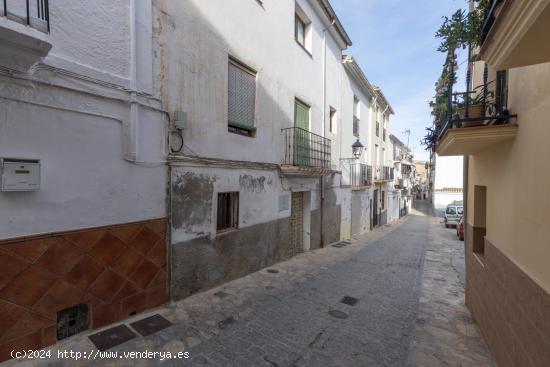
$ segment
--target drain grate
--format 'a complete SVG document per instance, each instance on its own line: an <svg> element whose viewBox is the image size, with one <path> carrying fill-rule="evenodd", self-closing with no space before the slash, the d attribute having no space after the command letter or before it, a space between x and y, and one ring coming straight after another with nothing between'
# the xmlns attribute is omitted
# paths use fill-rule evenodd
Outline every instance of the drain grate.
<svg viewBox="0 0 550 367"><path fill-rule="evenodd" d="M328 312L329 315L335 318L342 319L347 319L348 316L349 315L344 312L337 310L332 310Z"/></svg>
<svg viewBox="0 0 550 367"><path fill-rule="evenodd" d="M138 321L130 324L133 329L143 336L147 336L172 326L172 323L163 317L157 314L152 316Z"/></svg>
<svg viewBox="0 0 550 367"><path fill-rule="evenodd" d="M273 269L268 269L267 272L270 273L274 274L279 273L279 270Z"/></svg>
<svg viewBox="0 0 550 367"><path fill-rule="evenodd" d="M214 293L214 297L215 296L219 298L223 298L222 299L227 297L228 295L229 297L229 294L225 292L221 291L217 291L219 292Z"/></svg>
<svg viewBox="0 0 550 367"><path fill-rule="evenodd" d="M331 246L338 248L342 248L347 246L351 244L351 242L347 241L341 241L339 242L334 244Z"/></svg>
<svg viewBox="0 0 550 367"><path fill-rule="evenodd" d="M114 327L98 333L89 336L89 338L99 351L104 351L126 342L130 340L135 338L137 336L125 325L121 325Z"/></svg>
<svg viewBox="0 0 550 367"><path fill-rule="evenodd" d="M236 321L234 317L232 316L229 317L219 322L218 325L219 329L223 329L222 330L226 328L230 325L234 323Z"/></svg>
<svg viewBox="0 0 550 367"><path fill-rule="evenodd" d="M350 306L355 306L355 304L360 300L354 297L348 296L344 296L340 302Z"/></svg>

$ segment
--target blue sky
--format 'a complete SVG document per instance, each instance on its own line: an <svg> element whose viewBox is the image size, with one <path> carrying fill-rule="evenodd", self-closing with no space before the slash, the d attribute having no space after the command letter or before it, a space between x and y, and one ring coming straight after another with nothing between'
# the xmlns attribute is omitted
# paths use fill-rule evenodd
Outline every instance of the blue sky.
<svg viewBox="0 0 550 367"><path fill-rule="evenodd" d="M442 16L449 16L459 8L466 8L468 2L461 0L331 0L332 5L354 44L346 53L354 56L372 83L380 86L395 111L395 115L390 121L390 131L406 144L408 137L402 133L407 129L411 129L410 146L414 151L416 159L427 159L428 156L420 142L425 133L425 129L432 121L428 104L434 93L434 83L440 75L445 55L436 51L440 41L433 36L442 22ZM464 72L466 51L458 51L459 72ZM459 75L459 87L462 79Z"/></svg>

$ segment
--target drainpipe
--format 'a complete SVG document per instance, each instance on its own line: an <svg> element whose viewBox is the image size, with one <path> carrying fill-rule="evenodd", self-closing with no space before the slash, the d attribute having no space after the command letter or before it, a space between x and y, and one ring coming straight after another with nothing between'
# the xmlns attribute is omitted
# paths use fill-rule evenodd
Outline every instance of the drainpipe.
<svg viewBox="0 0 550 367"><path fill-rule="evenodd" d="M167 284L166 285L167 289L168 299L166 306L172 308L174 308L176 304L173 296L172 287L172 268L173 251L171 231L172 227L172 166L168 164L167 195L167 201L166 205L167 209L167 230L166 234L167 248L167 259L166 263L167 268L166 275L167 275L166 280Z"/></svg>
<svg viewBox="0 0 550 367"><path fill-rule="evenodd" d="M327 99L327 45L326 32L335 24L335 20L332 20L331 25L323 30L323 120L323 124L322 128L323 134L323 138L326 138L326 121ZM320 176L320 244L321 248L325 247L324 228L323 224L324 220L324 207L325 195L324 176Z"/></svg>
<svg viewBox="0 0 550 367"><path fill-rule="evenodd" d="M136 161L138 157L137 147L138 121L139 107L137 101L137 26L136 22L137 16L137 4L136 0L131 0L130 3L130 81L130 119L127 131L127 143L126 155L129 160Z"/></svg>

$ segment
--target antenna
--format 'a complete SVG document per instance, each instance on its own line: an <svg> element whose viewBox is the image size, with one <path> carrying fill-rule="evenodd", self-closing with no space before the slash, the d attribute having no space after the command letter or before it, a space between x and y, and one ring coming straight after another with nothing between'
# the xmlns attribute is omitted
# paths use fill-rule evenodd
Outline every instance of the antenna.
<svg viewBox="0 0 550 367"><path fill-rule="evenodd" d="M403 131L403 134L407 135L407 147L409 147L409 145L411 130L409 129L407 129Z"/></svg>

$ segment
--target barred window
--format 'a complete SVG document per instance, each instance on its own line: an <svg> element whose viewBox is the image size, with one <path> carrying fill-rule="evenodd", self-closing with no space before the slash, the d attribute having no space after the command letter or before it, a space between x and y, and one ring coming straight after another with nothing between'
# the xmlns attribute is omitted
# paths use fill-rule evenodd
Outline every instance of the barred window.
<svg viewBox="0 0 550 367"><path fill-rule="evenodd" d="M239 218L239 192L229 192L227 193L218 193L217 210L217 231L220 232L225 231L230 229L234 229L238 228Z"/></svg>
<svg viewBox="0 0 550 367"><path fill-rule="evenodd" d="M255 125L256 82L256 73L249 68L233 59L229 59L228 82L228 119L229 131L247 136L253 136L256 130Z"/></svg>

